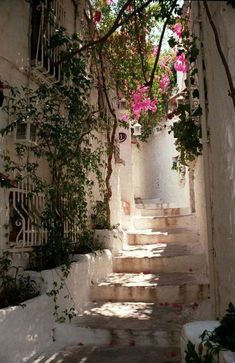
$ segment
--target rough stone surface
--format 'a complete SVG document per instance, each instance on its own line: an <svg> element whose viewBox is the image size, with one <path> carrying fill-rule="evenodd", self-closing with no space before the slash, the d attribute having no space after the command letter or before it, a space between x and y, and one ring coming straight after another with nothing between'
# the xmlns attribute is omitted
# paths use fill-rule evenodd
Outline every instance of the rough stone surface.
<svg viewBox="0 0 235 363"><path fill-rule="evenodd" d="M181 243L198 241L199 237L198 233L193 232L188 229L184 228L174 228L170 229L164 228L157 229L133 230L128 230L128 241L130 245L138 244L143 244L166 243Z"/></svg>
<svg viewBox="0 0 235 363"><path fill-rule="evenodd" d="M168 216L159 217L153 216L148 216L136 217L134 223L134 227L138 229L144 229L148 228L152 229L165 228L170 228L168 229L180 227L179 228L185 227L183 228L190 228L190 230L196 230L197 226L196 225L196 219L195 215L191 214L191 215Z"/></svg>
<svg viewBox="0 0 235 363"><path fill-rule="evenodd" d="M204 253L202 251L201 244L196 243L190 244L178 244L168 243L169 244L160 243L144 246L130 246L113 259L113 266L114 272L142 272L147 273L150 271L154 273L165 272L192 272L205 270L206 260Z"/></svg>
<svg viewBox="0 0 235 363"><path fill-rule="evenodd" d="M170 350L165 348L160 349L151 347L135 347L133 344L129 347L113 347L112 345L108 347L101 347L93 346L87 347L71 346L59 351L43 354L31 363L101 363L141 363L145 362L152 363L180 362L180 352L178 347L174 347Z"/></svg>
<svg viewBox="0 0 235 363"><path fill-rule="evenodd" d="M114 257L114 271L117 267L120 271L111 273L107 277L91 286L91 304L70 323L56 324L55 329L55 337L57 346L51 351L41 355L34 363L71 363L75 362L108 363L135 362L162 363L180 361L180 338L182 326L191 320L207 318L210 311L208 296L208 280L202 266L206 262L201 246L197 241L197 235L189 229L178 228L171 230L172 239L170 243L153 243L152 238L158 237L158 231L141 231L140 236L150 237L149 244L128 245L118 256ZM174 242L174 238L182 233L187 242ZM137 232L132 232L132 242L136 242ZM161 233L169 234L170 228L166 227ZM159 271L154 273L156 265ZM189 269L183 272L185 266ZM190 261L191 267L187 266ZM135 268L140 270L136 273ZM143 266L144 271L140 271Z"/></svg>

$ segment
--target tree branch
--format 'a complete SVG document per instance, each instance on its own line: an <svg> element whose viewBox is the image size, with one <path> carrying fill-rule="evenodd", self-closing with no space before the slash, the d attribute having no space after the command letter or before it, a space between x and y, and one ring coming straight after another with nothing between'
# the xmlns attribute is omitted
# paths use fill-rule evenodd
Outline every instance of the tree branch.
<svg viewBox="0 0 235 363"><path fill-rule="evenodd" d="M101 71L102 86L102 90L105 96L106 102L108 106L108 108L113 118L114 122L113 122L111 134L109 128L107 128L107 137L108 147L107 170L107 174L105 180L106 189L105 198L106 209L108 222L110 223L110 218L111 216L109 202L112 196L112 189L110 183L110 179L113 171L112 162L114 153L115 143L116 134L118 125L118 122L115 111L112 106L109 97L106 85L105 74L105 69L103 61L102 50L99 51L99 56Z"/></svg>
<svg viewBox="0 0 235 363"><path fill-rule="evenodd" d="M174 10L177 3L177 0L175 0L173 3L168 15L164 23L161 34L158 47L157 52L155 59L154 65L152 70L149 82L148 81L147 86L149 86L149 87L150 92L153 85L154 78L158 63L161 51L161 49L165 33L166 29L167 26L173 11Z"/></svg>
<svg viewBox="0 0 235 363"><path fill-rule="evenodd" d="M208 5L206 0L203 0L204 5L206 10L207 16L213 31L217 48L223 64L226 74L230 89L229 94L231 96L233 103L235 109L235 90L231 73L226 59L221 46L217 29L211 15Z"/></svg>
<svg viewBox="0 0 235 363"><path fill-rule="evenodd" d="M123 6L119 12L113 24L106 34L100 38L89 42L83 45L82 47L71 52L69 56L70 58L77 54L81 53L87 49L95 46L99 44L103 44L118 28L129 21L136 13L141 11L149 5L154 0L147 0L146 2L136 9L131 13L122 21L121 20L122 17L124 13L128 6L132 4L133 0L127 0L127 1Z"/></svg>
<svg viewBox="0 0 235 363"><path fill-rule="evenodd" d="M146 83L147 83L147 79L146 74L144 60L143 54L141 46L140 37L137 21L137 13L135 13L135 28L137 40L138 48L139 53L140 57L142 72L145 82ZM134 9L136 9L136 4L135 0L134 1Z"/></svg>

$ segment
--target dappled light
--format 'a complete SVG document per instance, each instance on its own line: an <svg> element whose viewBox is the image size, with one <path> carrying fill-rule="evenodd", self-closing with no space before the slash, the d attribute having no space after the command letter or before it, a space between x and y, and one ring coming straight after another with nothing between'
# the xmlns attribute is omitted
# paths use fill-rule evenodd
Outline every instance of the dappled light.
<svg viewBox="0 0 235 363"><path fill-rule="evenodd" d="M216 350L223 354L224 349L235 351L234 315L235 307L234 190L235 60L235 0L218 1L156 0L0 0L0 323L0 363L177 363L214 362ZM206 320L222 317L226 309L226 315L218 322L212 321L209 326L219 325L216 334L200 331ZM197 330L190 343L191 326ZM202 334L203 342L198 345L198 336ZM215 341L218 331L223 336Z"/></svg>

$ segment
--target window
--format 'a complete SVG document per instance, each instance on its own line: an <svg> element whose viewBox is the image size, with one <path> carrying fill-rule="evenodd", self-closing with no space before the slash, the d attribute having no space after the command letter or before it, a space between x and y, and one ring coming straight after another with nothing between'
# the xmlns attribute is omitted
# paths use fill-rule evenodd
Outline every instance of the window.
<svg viewBox="0 0 235 363"><path fill-rule="evenodd" d="M61 66L57 64L58 58L58 50L54 50L50 49L50 41L51 37L55 32L56 28L64 26L65 17L65 13L63 5L63 0L33 0L31 7L31 44L31 59L34 70L41 72L45 76L49 78L53 81L61 81Z"/></svg>

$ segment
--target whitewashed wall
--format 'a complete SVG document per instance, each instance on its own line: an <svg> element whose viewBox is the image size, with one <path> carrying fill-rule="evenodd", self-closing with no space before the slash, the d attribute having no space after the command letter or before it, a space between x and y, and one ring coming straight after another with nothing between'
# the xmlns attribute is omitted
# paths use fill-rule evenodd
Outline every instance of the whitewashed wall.
<svg viewBox="0 0 235 363"><path fill-rule="evenodd" d="M32 76L30 70L30 56L31 52L30 47L31 27L30 2L23 0L0 0L0 42L1 46L0 55L0 81L7 83L11 86L35 88L36 85L35 80ZM7 230L4 226L8 224L9 220L8 205L8 191L1 188L0 193L0 249L5 248L8 240ZM76 24L75 17L75 8L72 0L65 0L64 3L66 9L65 20L65 26L69 32L74 32ZM0 141L0 154L7 147L11 152L11 156L14 157L14 143L13 134L11 134ZM49 179L49 171L46 163L40 162L40 166L41 174ZM0 108L0 128L5 127L7 120L6 115ZM0 159L0 172L4 173L2 159ZM5 97L9 94L9 90L4 90ZM3 104L6 105L6 97Z"/></svg>
<svg viewBox="0 0 235 363"><path fill-rule="evenodd" d="M31 29L30 2L23 0L1 0L0 3L0 67L0 80L7 83L11 86L21 86L33 88L37 86L36 81L32 74L30 67L30 57ZM86 21L84 18L84 7L85 1L64 0L65 18L65 27L70 34L76 31L84 32ZM7 247L8 236L7 235L7 229L3 226L9 224L8 197L8 191L1 188L0 193L0 249ZM118 171L119 167L114 166L114 174L112 178L112 186L114 190L111 206L112 210L112 224L120 222L120 204ZM7 147L11 152L12 157L14 154L14 146L13 133L3 139L0 140L0 153ZM40 161L40 166L41 174L49 180L50 176L46 162ZM92 211L92 207L96 200L100 200L100 195L97 183L95 183L94 197L89 206L90 211ZM6 114L0 109L0 129L6 125ZM90 100L92 105L95 105L97 101L97 90L93 88ZM0 172L4 172L2 162L0 158ZM6 96L10 91L4 90ZM103 137L99 135L100 139Z"/></svg>
<svg viewBox="0 0 235 363"><path fill-rule="evenodd" d="M57 331L58 325L56 325L53 317L54 307L52 299L47 296L45 292L50 292L53 287L53 282L57 281L59 286L60 280L59 276L61 272L60 269L44 270L40 273L28 272L42 284L43 277L43 287L42 291L43 295L27 301L23 306L11 307L4 309L0 309L0 363L17 363L30 361L33 356L45 351L47 347L53 344L53 337L57 336ZM71 271L66 281L64 288L60 292L58 302L60 310L68 309L74 304L75 309L80 313L90 301L90 288L91 284L101 280L112 272L112 257L110 251L106 250L95 254L90 254L79 256L78 261L72 264ZM72 299L64 299L64 295L71 295Z"/></svg>
<svg viewBox="0 0 235 363"><path fill-rule="evenodd" d="M197 219L198 230L200 237L200 241L203 247L203 249L207 256L207 263L208 261L208 231L206 211L205 178L203 164L203 157L201 156L197 158L194 168L194 177L193 184L195 199L195 208Z"/></svg>
<svg viewBox="0 0 235 363"><path fill-rule="evenodd" d="M148 199L160 198L165 203L172 203L177 206L182 207L189 207L189 191L188 174L187 170L184 178L181 177L179 173L172 169L173 158L177 156L177 152L175 148L173 135L168 133L171 122L167 121L167 127L156 133L146 143L142 143L139 151L134 144L133 146L134 162L133 161L134 173L134 191L135 197L147 198Z"/></svg>
<svg viewBox="0 0 235 363"><path fill-rule="evenodd" d="M131 137L131 130L129 129L120 128L120 132L126 133L127 137L127 138L124 142L120 143L120 156L122 160L123 160L125 164L120 166L120 177L121 197L122 201L127 202L129 206L130 212L130 216L134 211L134 182L133 167L134 167L132 150Z"/></svg>
<svg viewBox="0 0 235 363"><path fill-rule="evenodd" d="M202 32L199 37L202 40L205 64L205 74L207 87L208 101L208 107L204 113L205 122L207 121L208 125L204 125L204 140L206 144L209 135L209 144L205 145L205 150L204 155L210 163L206 167L208 175L205 179L207 194L207 204L211 201L211 250L215 253L210 253L210 267L214 266L214 275L211 275L211 284L215 294L216 310L220 315L223 314L227 306L230 301L235 302L235 266L234 262L235 258L235 113L232 101L228 94L229 87L224 68L217 49L213 32L208 20L207 15L202 2L199 2L200 6L200 13L198 18L197 9L197 2L193 2L194 20L200 18ZM235 82L235 11L231 5L227 5L225 1L209 1L208 4L213 20L215 23L224 54L229 64L233 79ZM203 81L203 74L198 74L202 85ZM196 29L197 23L195 20L194 26Z"/></svg>

